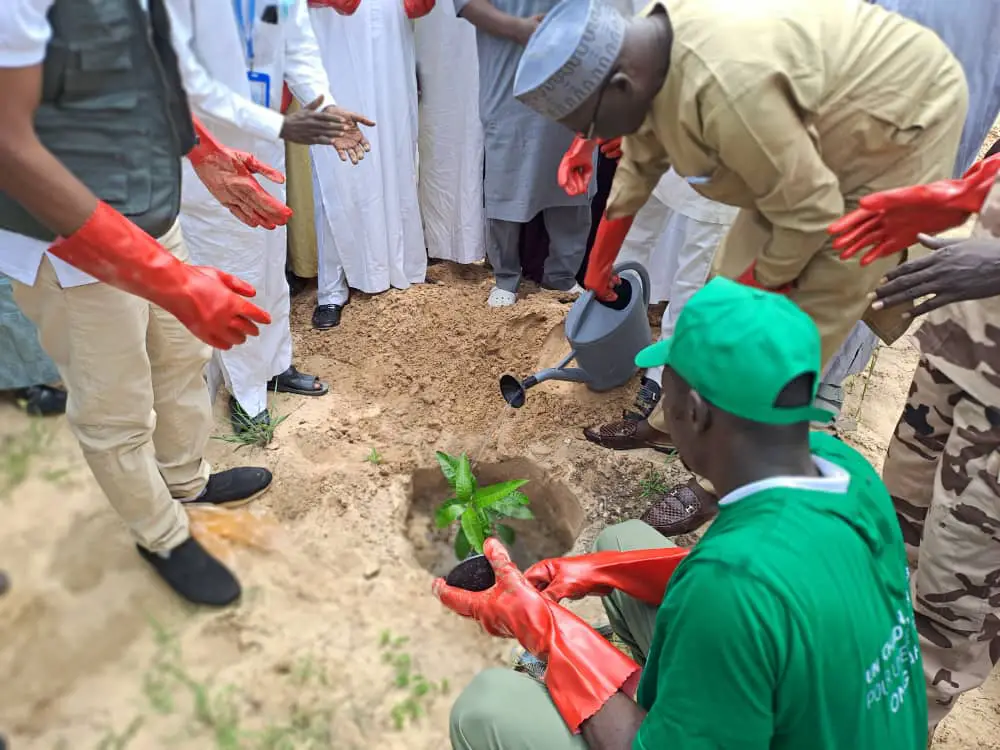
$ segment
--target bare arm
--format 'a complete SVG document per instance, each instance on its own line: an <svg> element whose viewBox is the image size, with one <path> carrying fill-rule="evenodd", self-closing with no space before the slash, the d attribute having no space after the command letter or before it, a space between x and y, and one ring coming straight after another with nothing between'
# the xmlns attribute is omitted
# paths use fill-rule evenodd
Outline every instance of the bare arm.
<svg viewBox="0 0 1000 750"><path fill-rule="evenodd" d="M594 716L583 723L581 728L582 736L590 750L631 750L639 728L646 716L646 712L624 693L620 692L612 697Z"/></svg>
<svg viewBox="0 0 1000 750"><path fill-rule="evenodd" d="M66 237L77 231L96 210L98 198L78 179L40 142L34 129L34 114L40 102L42 87L42 64L16 68L0 68L0 91L4 91L4 103L0 110L0 190L15 200L44 225L60 236Z"/></svg>
<svg viewBox="0 0 1000 750"><path fill-rule="evenodd" d="M470 0L458 10L458 15L471 23L478 29L488 34L524 45L538 23L530 19L514 16L499 10L488 0Z"/></svg>

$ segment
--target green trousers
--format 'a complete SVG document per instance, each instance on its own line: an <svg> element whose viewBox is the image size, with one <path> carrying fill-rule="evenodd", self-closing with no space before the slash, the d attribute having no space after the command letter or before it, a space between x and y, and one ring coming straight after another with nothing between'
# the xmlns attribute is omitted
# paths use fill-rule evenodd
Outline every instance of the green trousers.
<svg viewBox="0 0 1000 750"><path fill-rule="evenodd" d="M450 721L451 745L457 750L584 750L588 747L581 736L570 733L543 685L527 675L496 667L479 673L458 698L452 709ZM653 635L657 609L617 591L604 598L604 606L614 631L630 648L636 660L643 665ZM653 549L673 546L670 541L641 521L632 520L603 530L595 542L595 551Z"/></svg>

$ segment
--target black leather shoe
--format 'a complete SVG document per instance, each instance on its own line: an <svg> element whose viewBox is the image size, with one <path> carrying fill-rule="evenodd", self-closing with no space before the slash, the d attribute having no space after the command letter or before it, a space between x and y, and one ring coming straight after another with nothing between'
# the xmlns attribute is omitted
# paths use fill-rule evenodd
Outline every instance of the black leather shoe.
<svg viewBox="0 0 1000 750"><path fill-rule="evenodd" d="M272 474L268 469L257 467L238 467L211 475L201 495L187 502L228 507L236 507L247 504L269 487L272 481Z"/></svg>
<svg viewBox="0 0 1000 750"><path fill-rule="evenodd" d="M137 545L138 552L177 594L192 603L211 606L225 606L237 600L241 593L240 584L232 573L197 542L193 537L189 537L185 542L165 553L152 552Z"/></svg>
<svg viewBox="0 0 1000 750"><path fill-rule="evenodd" d="M323 330L334 328L340 324L343 306L335 303L330 305L320 305L316 307L312 316L312 325L314 329Z"/></svg>

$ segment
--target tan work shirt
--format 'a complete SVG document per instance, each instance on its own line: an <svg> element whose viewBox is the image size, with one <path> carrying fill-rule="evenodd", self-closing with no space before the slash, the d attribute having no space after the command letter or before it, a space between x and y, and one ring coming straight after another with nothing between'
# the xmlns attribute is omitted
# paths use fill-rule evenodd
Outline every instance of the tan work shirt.
<svg viewBox="0 0 1000 750"><path fill-rule="evenodd" d="M914 162L907 175L893 169L901 160L919 160L914 147L926 130L956 118L960 132L967 95L960 65L931 31L877 6L850 0L663 0L647 6L644 16L666 8L675 31L669 73L640 131L626 138L607 209L610 218L632 215L645 203L662 174L672 165L681 176L708 179L693 186L706 197L753 211L767 236L754 238L755 247L743 249L757 262L757 279L774 288L796 280L827 239L825 228L869 192L948 176L949 143L936 151L933 170Z"/></svg>
<svg viewBox="0 0 1000 750"><path fill-rule="evenodd" d="M988 406L1000 407L1000 296L978 300L972 300L949 305L931 312L917 333L921 351L928 361L981 403ZM998 177L981 210L973 235L1000 238L1000 177Z"/></svg>

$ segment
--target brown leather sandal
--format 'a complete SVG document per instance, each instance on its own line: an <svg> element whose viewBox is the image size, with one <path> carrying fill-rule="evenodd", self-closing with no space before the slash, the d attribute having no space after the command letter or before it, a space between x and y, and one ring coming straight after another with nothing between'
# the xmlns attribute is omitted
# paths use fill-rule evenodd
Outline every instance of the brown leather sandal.
<svg viewBox="0 0 1000 750"><path fill-rule="evenodd" d="M687 483L675 486L669 490L643 513L640 520L667 537L690 533L715 516L718 512L717 498L702 488L695 479L691 479Z"/></svg>
<svg viewBox="0 0 1000 750"><path fill-rule="evenodd" d="M588 427L583 430L585 438L596 445L613 450L620 451L648 448L664 453L671 454L676 450L670 442L651 443L638 435L639 427L642 421L627 418L622 420L608 423L595 427Z"/></svg>

